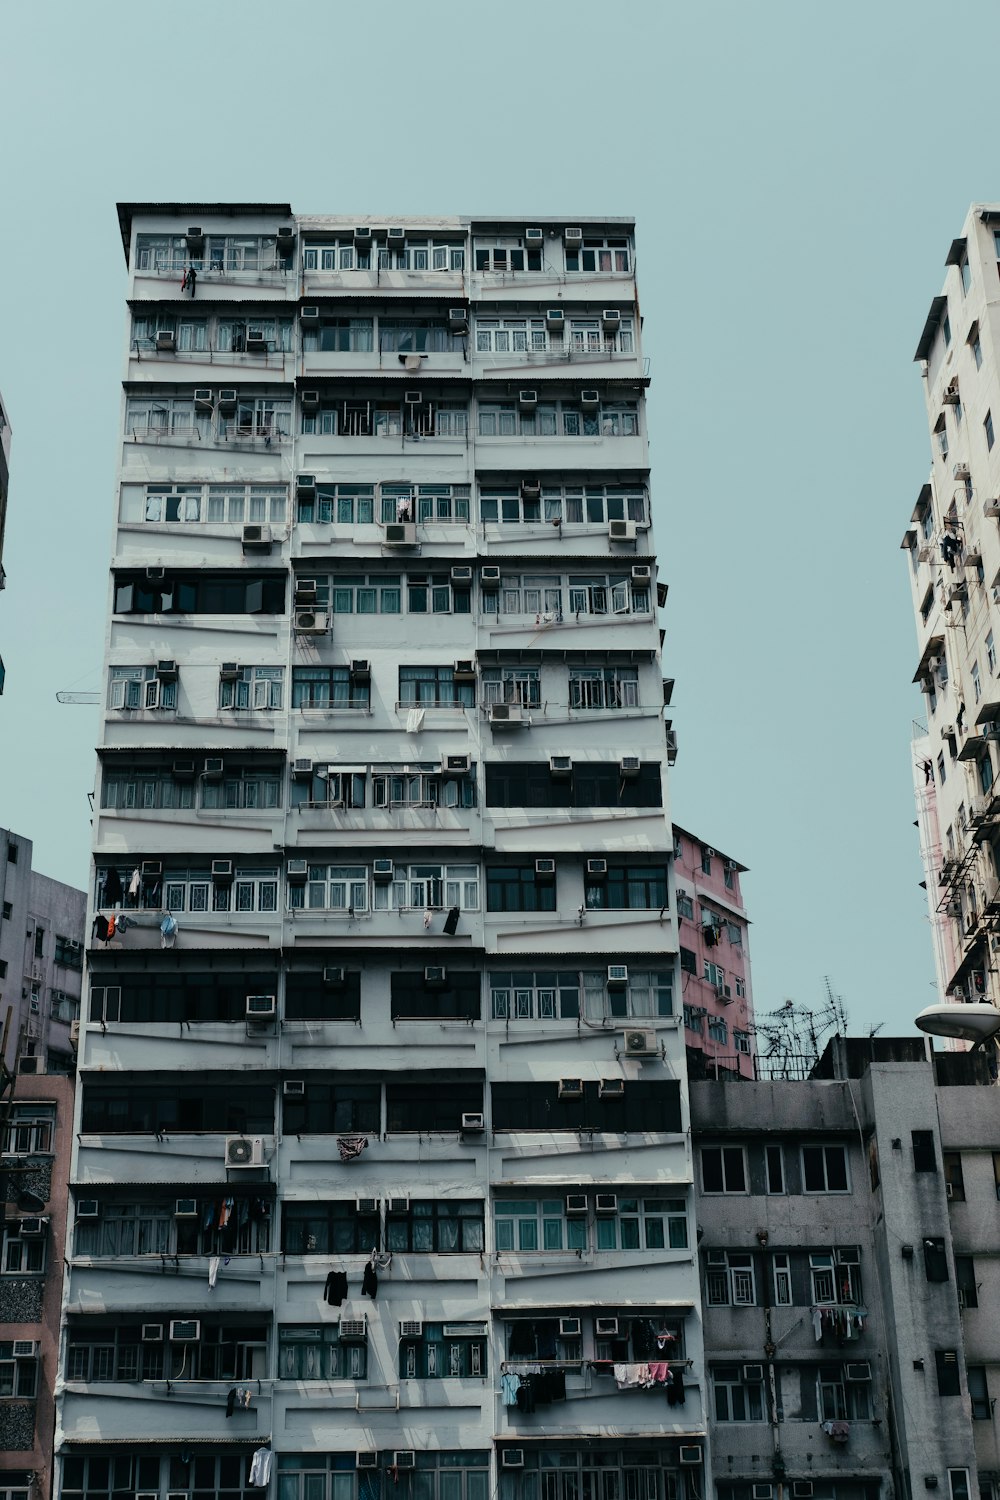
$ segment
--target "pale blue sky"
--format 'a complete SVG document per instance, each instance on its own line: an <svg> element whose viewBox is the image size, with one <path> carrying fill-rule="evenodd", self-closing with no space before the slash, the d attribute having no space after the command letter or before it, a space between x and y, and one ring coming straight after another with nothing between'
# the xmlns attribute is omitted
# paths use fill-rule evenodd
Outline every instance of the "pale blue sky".
<svg viewBox="0 0 1000 1500"><path fill-rule="evenodd" d="M0 646L8 671L0 712L0 823L35 839L37 866L57 879L86 884L96 711L55 705L56 689L100 687L126 281L114 205L117 200L279 200L302 212L347 212L359 220L425 211L636 215L645 349L651 360L650 426L657 543L670 582L665 670L677 679L674 716L681 748L672 786L675 818L747 864L755 999L763 1011L789 997L820 1004L828 974L858 1026L881 1020L897 1031L931 998L932 961L911 801L909 726L922 701L910 682L917 654L900 538L930 461L920 384L911 354L970 200L999 198L994 92L979 60L997 55L1000 12L994 0L760 4L527 0L459 6L322 3L48 3L11 0L2 20L0 304L0 384L14 428L6 593L0 596Z"/></svg>

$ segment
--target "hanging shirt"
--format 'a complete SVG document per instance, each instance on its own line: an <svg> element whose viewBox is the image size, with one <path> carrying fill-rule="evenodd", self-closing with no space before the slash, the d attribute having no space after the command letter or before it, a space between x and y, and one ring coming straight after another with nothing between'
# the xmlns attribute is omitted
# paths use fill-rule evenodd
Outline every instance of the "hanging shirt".
<svg viewBox="0 0 1000 1500"><path fill-rule="evenodd" d="M348 1281L346 1273L342 1271L331 1271L326 1278L324 1293L325 1301L330 1305L339 1307L348 1295Z"/></svg>
<svg viewBox="0 0 1000 1500"><path fill-rule="evenodd" d="M254 1453L251 1462L248 1480L249 1485L255 1487L266 1487L269 1481L272 1458L271 1449L260 1446Z"/></svg>

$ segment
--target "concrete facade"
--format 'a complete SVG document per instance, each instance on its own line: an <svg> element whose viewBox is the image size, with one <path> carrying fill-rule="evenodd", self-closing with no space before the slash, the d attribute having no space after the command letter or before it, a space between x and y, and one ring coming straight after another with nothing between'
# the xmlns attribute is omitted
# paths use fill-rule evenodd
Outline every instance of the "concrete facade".
<svg viewBox="0 0 1000 1500"><path fill-rule="evenodd" d="M266 205L127 205L120 212L129 271L120 472L106 644L107 688L94 825L93 946L83 1030L56 1444L64 1500L103 1489L202 1500L248 1490L250 1456L269 1443L282 1500L371 1500L400 1491L419 1500L554 1499L593 1484L652 1500L701 1500L705 1470L705 1418L667 769L676 745L664 708L632 224L426 219L368 225ZM648 1362L651 1345L673 1368L670 1388L618 1387L614 1365ZM374 1247L378 1299L362 1290Z"/></svg>

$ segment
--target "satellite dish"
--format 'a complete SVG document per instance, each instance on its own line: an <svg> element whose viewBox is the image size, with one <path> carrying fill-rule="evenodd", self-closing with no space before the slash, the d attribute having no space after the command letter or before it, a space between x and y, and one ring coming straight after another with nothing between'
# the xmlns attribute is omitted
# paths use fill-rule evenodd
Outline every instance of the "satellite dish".
<svg viewBox="0 0 1000 1500"><path fill-rule="evenodd" d="M959 1002L932 1005L924 1009L915 1019L915 1024L920 1030L932 1035L978 1043L986 1041L1000 1034L1000 1009L990 1003Z"/></svg>

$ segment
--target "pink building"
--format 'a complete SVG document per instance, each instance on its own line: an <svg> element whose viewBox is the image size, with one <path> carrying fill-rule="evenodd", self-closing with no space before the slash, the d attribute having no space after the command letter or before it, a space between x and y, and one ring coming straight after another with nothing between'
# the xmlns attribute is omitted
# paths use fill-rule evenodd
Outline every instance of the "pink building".
<svg viewBox="0 0 1000 1500"><path fill-rule="evenodd" d="M676 895L679 927L683 1014L689 1069L693 1078L731 1074L754 1077L755 1047L748 944L748 919L742 902L740 881L747 868L674 823Z"/></svg>

